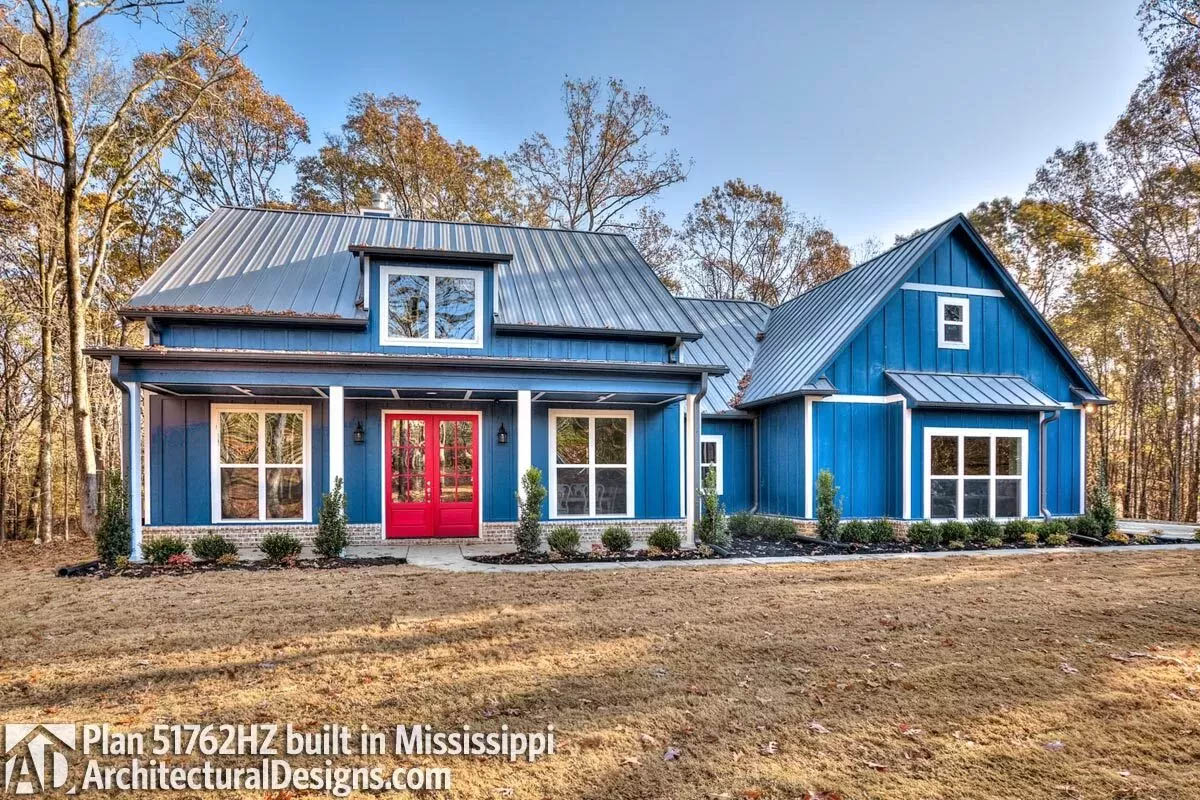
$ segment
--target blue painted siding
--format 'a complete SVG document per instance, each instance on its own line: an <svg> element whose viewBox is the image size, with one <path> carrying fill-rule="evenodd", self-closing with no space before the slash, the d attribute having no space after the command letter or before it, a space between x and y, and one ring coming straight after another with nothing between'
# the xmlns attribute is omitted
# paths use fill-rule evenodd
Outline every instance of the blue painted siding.
<svg viewBox="0 0 1200 800"><path fill-rule="evenodd" d="M329 351L546 358L588 360L663 362L667 360L667 343L615 338L577 338L496 334L493 322L493 270L489 267L452 266L456 269L482 272L484 288L483 317L483 348L410 347L380 345L380 316L378 287L379 262L373 258L371 265L370 317L367 328L353 330L235 324L162 322L162 345L181 347Z"/></svg>
<svg viewBox="0 0 1200 800"><path fill-rule="evenodd" d="M759 416L759 509L762 513L796 517L803 517L805 493L804 459L805 455L803 398L798 398L762 407Z"/></svg>
<svg viewBox="0 0 1200 800"><path fill-rule="evenodd" d="M902 455L902 412L900 404L815 402L813 406L813 463L814 499L816 475L824 468L833 474L844 517L900 517L902 513L901 473Z"/></svg>
<svg viewBox="0 0 1200 800"><path fill-rule="evenodd" d="M722 436L723 492L718 496L728 513L750 510L754 501L754 472L753 421L742 419L703 419L701 433Z"/></svg>
<svg viewBox="0 0 1200 800"><path fill-rule="evenodd" d="M1048 424L1047 430L1047 503L1051 513L1055 515L1073 515L1081 513L1080 466L1080 416L1083 411L1063 409L1058 420Z"/></svg>
<svg viewBox="0 0 1200 800"><path fill-rule="evenodd" d="M1009 298L956 295L947 292L945 296L967 297L970 304L970 350L945 349L937 347L937 292L901 290L892 295L859 332L834 356L824 373L842 393L881 395L896 391L883 374L886 369L991 374L1021 375L1059 401L1072 400L1070 375L1047 339ZM936 249L906 278L910 282L994 289L999 287L989 266L970 248L964 247L958 236L951 236Z"/></svg>

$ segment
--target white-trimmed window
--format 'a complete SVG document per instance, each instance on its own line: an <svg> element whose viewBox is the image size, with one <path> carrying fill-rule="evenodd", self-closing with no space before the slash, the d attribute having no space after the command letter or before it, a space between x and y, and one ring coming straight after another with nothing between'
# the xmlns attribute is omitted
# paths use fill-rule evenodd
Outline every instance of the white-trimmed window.
<svg viewBox="0 0 1200 800"><path fill-rule="evenodd" d="M309 516L311 471L310 410L309 406L291 406L235 404L211 406L212 517L214 522L282 522L307 521Z"/></svg>
<svg viewBox="0 0 1200 800"><path fill-rule="evenodd" d="M461 347L483 347L483 272L478 270L460 270L413 266L392 266L380 266L380 344L387 345Z"/></svg>
<svg viewBox="0 0 1200 800"><path fill-rule="evenodd" d="M710 484L710 478L718 496L723 493L723 435L702 434L700 440L701 489L706 489Z"/></svg>
<svg viewBox="0 0 1200 800"><path fill-rule="evenodd" d="M551 518L586 517L630 517L634 511L634 414L628 411L550 410L549 415L549 442L550 468L549 483Z"/></svg>
<svg viewBox="0 0 1200 800"><path fill-rule="evenodd" d="M984 517L1002 519L1027 516L1028 446L1027 431L1008 429L974 429L928 428L925 432L925 504L926 518L963 520Z"/></svg>
<svg viewBox="0 0 1200 800"><path fill-rule="evenodd" d="M970 304L968 299L964 298L943 297L939 296L937 304L938 324L938 347L950 349L969 349L970 331Z"/></svg>

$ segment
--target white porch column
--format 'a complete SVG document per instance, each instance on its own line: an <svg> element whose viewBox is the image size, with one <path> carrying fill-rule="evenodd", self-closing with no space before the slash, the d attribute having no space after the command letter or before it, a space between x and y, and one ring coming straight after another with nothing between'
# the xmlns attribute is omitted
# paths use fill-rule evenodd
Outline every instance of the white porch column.
<svg viewBox="0 0 1200 800"><path fill-rule="evenodd" d="M127 449L129 461L128 478L131 531L130 561L142 561L141 549L143 526L142 431L142 420L141 385L137 382L130 382L126 384L128 392L128 434Z"/></svg>
<svg viewBox="0 0 1200 800"><path fill-rule="evenodd" d="M329 474L329 489L331 492L338 477L344 479L344 390L342 386L329 386L328 391L328 398L329 410L328 418Z"/></svg>
<svg viewBox="0 0 1200 800"><path fill-rule="evenodd" d="M532 430L532 392L528 390L517 390L517 401L516 439L517 447L517 476L519 497L524 501L524 493L522 487L522 479L526 472L532 464L532 445L531 440ZM550 476L544 476L547 481Z"/></svg>
<svg viewBox="0 0 1200 800"><path fill-rule="evenodd" d="M907 400L902 398L902 466L902 517L906 520L911 519L912 441L912 412L907 404ZM928 509L925 513L928 517Z"/></svg>
<svg viewBox="0 0 1200 800"><path fill-rule="evenodd" d="M806 395L803 399L804 470L804 518L813 520L813 487L816 479L813 473L813 397Z"/></svg>
<svg viewBox="0 0 1200 800"><path fill-rule="evenodd" d="M697 499L697 476L696 472L697 446L699 431L699 411L696 394L687 394L686 399L685 452L686 516L686 535L689 544L694 542Z"/></svg>

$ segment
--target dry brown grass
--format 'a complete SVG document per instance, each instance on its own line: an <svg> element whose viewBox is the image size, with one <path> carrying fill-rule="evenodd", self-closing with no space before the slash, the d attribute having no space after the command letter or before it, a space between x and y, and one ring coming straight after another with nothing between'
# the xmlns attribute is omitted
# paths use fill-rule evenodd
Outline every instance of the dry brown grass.
<svg viewBox="0 0 1200 800"><path fill-rule="evenodd" d="M1200 792L1200 553L1098 554L756 568L686 568L513 575L453 574L392 567L326 572L232 573L147 580L56 579L44 565L69 558L13 554L0 553L5 614L0 622L0 720L108 721L141 730L158 721L275 722L312 726L328 721L384 726L413 722L536 729L551 721L560 729L560 753L530 766L480 760L440 761L454 769L454 797L494 797L510 786L513 797L613 798L802 797L806 790L833 790L847 797L925 798L1196 797ZM676 761L662 759L668 746L682 750Z"/></svg>

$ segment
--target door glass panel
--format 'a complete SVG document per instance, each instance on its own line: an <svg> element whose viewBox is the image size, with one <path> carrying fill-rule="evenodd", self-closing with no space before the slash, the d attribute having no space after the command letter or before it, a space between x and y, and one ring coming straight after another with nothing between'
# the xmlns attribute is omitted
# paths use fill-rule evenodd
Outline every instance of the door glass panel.
<svg viewBox="0 0 1200 800"><path fill-rule="evenodd" d="M220 412L220 460L222 464L255 464L258 459L258 422L259 416L257 412Z"/></svg>
<svg viewBox="0 0 1200 800"><path fill-rule="evenodd" d="M304 464L303 414L293 412L289 413L265 413L265 436L266 464Z"/></svg>
<svg viewBox="0 0 1200 800"><path fill-rule="evenodd" d="M295 519L304 517L302 469L294 467L265 468L266 490L266 515L268 519Z"/></svg>
<svg viewBox="0 0 1200 800"><path fill-rule="evenodd" d="M964 469L966 475L990 475L990 439L986 437L964 437Z"/></svg>
<svg viewBox="0 0 1200 800"><path fill-rule="evenodd" d="M220 488L221 518L226 519L257 519L259 514L258 503L258 467L251 468L221 468L220 473Z"/></svg>
<svg viewBox="0 0 1200 800"><path fill-rule="evenodd" d="M596 468L596 513L602 515L627 513L627 485L626 480L627 472L626 468Z"/></svg>
<svg viewBox="0 0 1200 800"><path fill-rule="evenodd" d="M400 338L428 338L428 312L429 294L428 277L420 275L396 274L388 276L388 336Z"/></svg>
<svg viewBox="0 0 1200 800"><path fill-rule="evenodd" d="M585 515L589 513L589 502L588 491L589 481L587 468L561 468L557 469L556 481L557 485L556 509L558 515Z"/></svg>
<svg viewBox="0 0 1200 800"><path fill-rule="evenodd" d="M952 518L957 517L957 503L958 481L954 479L936 479L930 481L931 503L930 516L934 518Z"/></svg>
<svg viewBox="0 0 1200 800"><path fill-rule="evenodd" d="M973 479L964 481L964 495L963 500L964 506L963 517L968 518L989 517L990 480Z"/></svg>
<svg viewBox="0 0 1200 800"><path fill-rule="evenodd" d="M440 420L439 425L439 466L440 470L439 491L440 502L472 502L474 498L473 475L473 420Z"/></svg>
<svg viewBox="0 0 1200 800"><path fill-rule="evenodd" d="M996 475L1012 475L1017 476L1022 474L1020 438L1011 437L996 437Z"/></svg>
<svg viewBox="0 0 1200 800"><path fill-rule="evenodd" d="M435 280L435 337L441 339L473 340L475 335L475 290L476 282L474 278L438 276Z"/></svg>
<svg viewBox="0 0 1200 800"><path fill-rule="evenodd" d="M418 419L393 420L391 427L392 442L391 487L391 498L393 503L422 503L426 501L425 448L425 421Z"/></svg>
<svg viewBox="0 0 1200 800"><path fill-rule="evenodd" d="M996 484L995 517L1018 517L1020 512L1020 480L997 479Z"/></svg>
<svg viewBox="0 0 1200 800"><path fill-rule="evenodd" d="M958 475L958 436L933 436L931 440L931 466L930 475Z"/></svg>
<svg viewBox="0 0 1200 800"><path fill-rule="evenodd" d="M596 418L595 423L596 446L595 463L600 464L626 464L626 428L627 420L623 418Z"/></svg>
<svg viewBox="0 0 1200 800"><path fill-rule="evenodd" d="M560 464L588 464L589 437L588 428L588 417L559 417L556 421L556 461Z"/></svg>

